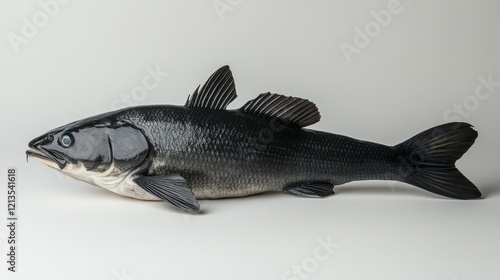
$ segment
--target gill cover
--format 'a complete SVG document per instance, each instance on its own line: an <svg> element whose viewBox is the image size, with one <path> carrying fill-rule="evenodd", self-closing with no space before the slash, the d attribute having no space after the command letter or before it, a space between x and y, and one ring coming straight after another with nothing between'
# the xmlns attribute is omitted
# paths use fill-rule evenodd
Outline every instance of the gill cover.
<svg viewBox="0 0 500 280"><path fill-rule="evenodd" d="M141 131L133 127L126 125L128 126L122 126L115 128L107 128L107 131L111 153L115 167L124 170L129 170L141 164L147 157L149 150L148 142Z"/></svg>

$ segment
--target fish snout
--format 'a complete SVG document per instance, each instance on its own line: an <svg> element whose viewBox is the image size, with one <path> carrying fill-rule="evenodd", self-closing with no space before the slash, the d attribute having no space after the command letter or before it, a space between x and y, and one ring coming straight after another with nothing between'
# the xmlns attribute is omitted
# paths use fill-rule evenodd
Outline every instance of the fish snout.
<svg viewBox="0 0 500 280"><path fill-rule="evenodd" d="M32 157L42 160L45 163L49 162L57 165L60 169L64 168L67 162L66 158L60 153L53 149L54 143L54 137L52 133L49 133L38 137L34 139L28 143L29 150L26 151L27 158Z"/></svg>
<svg viewBox="0 0 500 280"><path fill-rule="evenodd" d="M28 143L28 147L33 149L37 149L41 147L52 143L54 139L54 138L52 134L46 134L48 135L43 135L38 137L34 139Z"/></svg>

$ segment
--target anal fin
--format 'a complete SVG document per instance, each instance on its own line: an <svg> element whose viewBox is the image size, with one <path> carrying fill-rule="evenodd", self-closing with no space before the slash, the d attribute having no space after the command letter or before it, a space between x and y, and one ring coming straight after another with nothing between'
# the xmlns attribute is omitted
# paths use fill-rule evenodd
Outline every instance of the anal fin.
<svg viewBox="0 0 500 280"><path fill-rule="evenodd" d="M293 184L288 186L283 190L284 193L294 195L307 197L318 198L326 197L334 194L334 190L333 192L334 185L329 182L308 182L304 183Z"/></svg>

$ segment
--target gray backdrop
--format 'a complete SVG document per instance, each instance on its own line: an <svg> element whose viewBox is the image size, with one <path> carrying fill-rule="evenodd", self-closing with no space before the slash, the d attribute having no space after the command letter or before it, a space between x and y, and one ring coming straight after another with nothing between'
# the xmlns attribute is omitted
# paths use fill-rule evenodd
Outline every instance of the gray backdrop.
<svg viewBox="0 0 500 280"><path fill-rule="evenodd" d="M104 280L159 279L434 279L439 280L500 279L500 203L498 166L500 134L498 129L500 97L500 1L413 1L407 0L347 1L253 1L239 0L171 1L70 1L0 1L0 66L2 175L11 166L18 168L18 273L8 272L4 260L0 266L0 279L100 279ZM203 215L185 215L162 203L138 201L122 197L63 176L33 160L27 165L24 153L29 140L53 128L81 118L122 107L141 104L183 104L190 93L214 71L224 64L231 65L239 97L230 107L237 108L260 93L269 91L306 98L317 104L324 118L313 128L387 144L396 144L427 128L450 121L467 121L480 132L476 144L458 163L460 170L482 190L485 199L473 201L457 201L445 199L401 183L379 182L357 182L336 188L337 195L324 200L304 199L277 194L202 202ZM2 218L0 229L0 259L5 260L8 249L6 220ZM0 217L6 217L7 199L6 182L0 193ZM152 78L153 82L145 86L142 81Z"/></svg>

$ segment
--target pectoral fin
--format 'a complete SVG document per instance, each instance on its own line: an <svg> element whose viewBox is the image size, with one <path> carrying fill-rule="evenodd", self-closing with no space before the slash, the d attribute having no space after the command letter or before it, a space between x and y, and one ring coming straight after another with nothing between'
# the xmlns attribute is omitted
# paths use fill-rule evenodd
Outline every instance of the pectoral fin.
<svg viewBox="0 0 500 280"><path fill-rule="evenodd" d="M300 183L291 185L286 187L283 192L288 194L300 196L311 197L315 198L326 197L334 194L333 188L333 184L326 182L311 182L307 183Z"/></svg>
<svg viewBox="0 0 500 280"><path fill-rule="evenodd" d="M148 192L168 202L178 208L188 211L199 211L200 206L186 180L181 175L155 176L149 176L139 175L133 181Z"/></svg>

